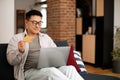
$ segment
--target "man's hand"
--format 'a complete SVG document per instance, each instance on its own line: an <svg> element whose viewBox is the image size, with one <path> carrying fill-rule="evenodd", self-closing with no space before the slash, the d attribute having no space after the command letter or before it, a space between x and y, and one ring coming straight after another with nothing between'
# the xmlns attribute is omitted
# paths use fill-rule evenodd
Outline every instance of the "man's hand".
<svg viewBox="0 0 120 80"><path fill-rule="evenodd" d="M24 53L25 49L25 41L19 41L18 44L18 50L22 53Z"/></svg>

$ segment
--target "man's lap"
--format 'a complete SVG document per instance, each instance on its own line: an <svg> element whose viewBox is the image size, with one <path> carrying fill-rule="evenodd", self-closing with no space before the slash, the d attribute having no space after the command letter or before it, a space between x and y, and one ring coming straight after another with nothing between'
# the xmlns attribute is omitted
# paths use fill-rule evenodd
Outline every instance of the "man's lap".
<svg viewBox="0 0 120 80"><path fill-rule="evenodd" d="M57 80L66 79L67 80L68 79L58 68L52 67L48 67L50 68L35 69L31 69L25 72L25 76L26 80L40 80L38 79L45 80L55 80L53 79ZM67 66L66 65L66 67L67 67Z"/></svg>

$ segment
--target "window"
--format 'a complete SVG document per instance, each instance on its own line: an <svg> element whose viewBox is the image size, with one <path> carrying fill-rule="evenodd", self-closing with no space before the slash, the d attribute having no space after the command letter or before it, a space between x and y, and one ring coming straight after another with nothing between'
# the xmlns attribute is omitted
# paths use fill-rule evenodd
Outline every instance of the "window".
<svg viewBox="0 0 120 80"><path fill-rule="evenodd" d="M39 12L40 10L43 16L42 19L43 23L41 27L42 29L47 28L47 2L46 1L48 0L36 0L36 2L34 8L35 9L39 10Z"/></svg>
<svg viewBox="0 0 120 80"><path fill-rule="evenodd" d="M42 6L41 4L41 12L43 16L42 20L43 22L42 26L40 27L45 28L47 28L47 4L43 4Z"/></svg>

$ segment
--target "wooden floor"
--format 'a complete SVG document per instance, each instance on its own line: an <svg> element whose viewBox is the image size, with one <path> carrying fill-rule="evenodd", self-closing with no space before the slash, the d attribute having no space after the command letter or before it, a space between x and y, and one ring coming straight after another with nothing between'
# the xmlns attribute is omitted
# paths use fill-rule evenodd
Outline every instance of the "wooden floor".
<svg viewBox="0 0 120 80"><path fill-rule="evenodd" d="M116 73L114 73L113 74L112 69L103 69L99 67L95 67L89 64L85 64L85 66L88 72L90 73L99 74L112 76L119 77L120 79L120 74Z"/></svg>

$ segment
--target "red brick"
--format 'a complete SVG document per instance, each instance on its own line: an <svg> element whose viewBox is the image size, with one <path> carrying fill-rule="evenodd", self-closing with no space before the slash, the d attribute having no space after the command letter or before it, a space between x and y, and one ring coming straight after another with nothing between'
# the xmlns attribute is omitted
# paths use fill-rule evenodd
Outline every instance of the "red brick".
<svg viewBox="0 0 120 80"><path fill-rule="evenodd" d="M75 45L75 19L76 15L74 14L76 14L75 10L76 12L75 8L76 10L75 5L76 7L75 2L77 0L47 0L47 4L48 6L47 10L48 14L47 12L48 18L48 28L47 33L55 40L67 40L69 44L70 45L76 46Z"/></svg>

